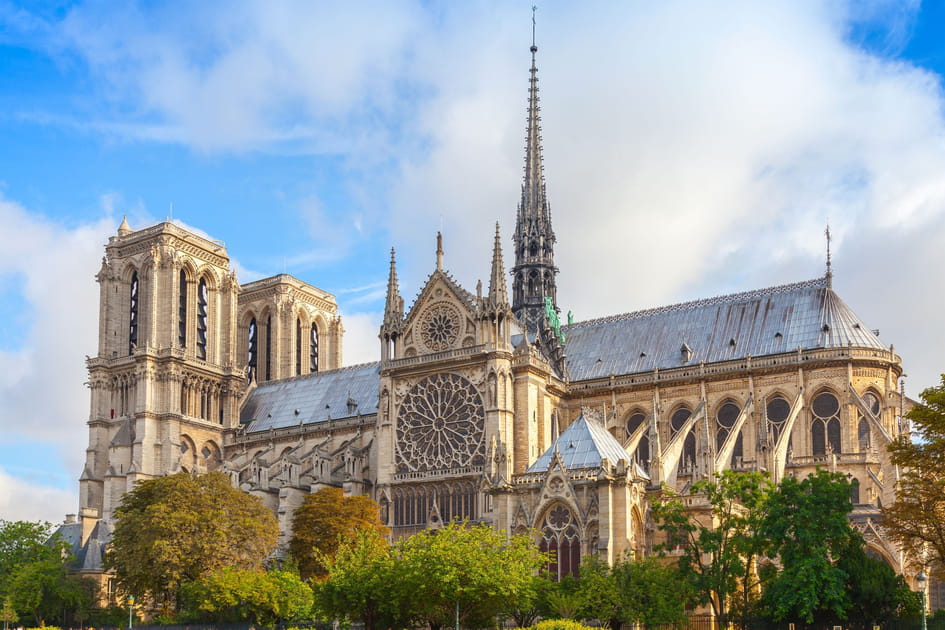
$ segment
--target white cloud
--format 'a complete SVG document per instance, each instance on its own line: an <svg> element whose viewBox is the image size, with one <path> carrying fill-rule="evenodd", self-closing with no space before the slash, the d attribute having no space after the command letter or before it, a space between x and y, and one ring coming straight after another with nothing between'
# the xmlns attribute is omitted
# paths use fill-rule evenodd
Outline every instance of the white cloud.
<svg viewBox="0 0 945 630"><path fill-rule="evenodd" d="M98 287L93 278L98 269L106 233L114 229L113 220L105 219L70 229L29 213L16 203L0 197L0 222L5 228L5 244L0 253L0 276L11 274L22 278L17 295L3 294L4 301L20 302L30 315L20 334L22 344L17 348L0 352L0 370L4 375L0 388L0 446L10 448L24 441L42 441L48 445L55 458L43 464L48 473L77 478L84 461L84 450L75 446L87 442L88 392L84 385L87 376L82 356L96 353ZM61 520L65 501L71 494L39 482L29 482L0 471L0 511L16 518L34 518L33 514L44 513L43 519ZM73 496L67 510L75 512L76 504Z"/></svg>
<svg viewBox="0 0 945 630"><path fill-rule="evenodd" d="M852 38L853 26L867 26L888 55L902 49L914 24L918 3L793 1L706 3L672 0L651 4L549 3L538 13L538 56L548 189L556 231L560 306L582 318L812 277L823 272L823 227L829 218L835 235L837 287L850 304L899 348L918 387L935 383L934 358L945 353L925 270L942 268L933 241L945 212L945 129L941 78L906 63L870 55ZM340 217L318 190L300 212L323 245L291 260L293 266L312 266L351 253L352 225L389 226L397 250L401 287L408 304L433 264L433 234L443 225L447 266L468 289L488 274L494 220L502 221L506 264L511 264L510 238L521 173L529 41L528 6L509 3L329 5L210 2L188 10L188 20L180 20L177 6L102 12L100 5L76 5L61 24L31 24L23 29L46 34L56 54L84 59L111 106L89 118L114 133L178 142L206 152L255 151L331 153L340 157L346 187L361 206ZM376 345L366 315L363 340L350 327L345 346ZM913 300L924 307L897 316L892 305ZM922 297L890 295L891 287L908 287ZM910 322L899 330L872 319Z"/></svg>
<svg viewBox="0 0 945 630"><path fill-rule="evenodd" d="M378 332L383 316L383 312L358 312L346 313L342 312L342 323L345 329L343 345L343 358L345 366L376 361L380 359L380 342L378 338Z"/></svg>
<svg viewBox="0 0 945 630"><path fill-rule="evenodd" d="M58 488L37 484L9 474L0 467L0 519L11 521L17 520L38 521L46 521L54 524L62 522L66 514L75 514L78 504L78 495Z"/></svg>

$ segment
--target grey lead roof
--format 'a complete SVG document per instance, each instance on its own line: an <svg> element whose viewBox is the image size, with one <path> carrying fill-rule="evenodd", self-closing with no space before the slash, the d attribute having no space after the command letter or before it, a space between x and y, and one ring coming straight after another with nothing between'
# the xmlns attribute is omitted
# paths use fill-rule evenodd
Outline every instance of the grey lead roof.
<svg viewBox="0 0 945 630"><path fill-rule="evenodd" d="M549 469L555 450L560 454L564 467L569 470L597 468L605 457L613 464L622 459L629 461L631 457L617 440L598 422L588 419L582 413L528 469L525 474L545 472Z"/></svg>
<svg viewBox="0 0 945 630"><path fill-rule="evenodd" d="M672 368L704 362L708 363L775 354L803 349L848 347L886 349L879 339L831 289L827 277L819 279L581 322L565 327L568 376L574 381ZM683 351L684 344L691 351L687 360Z"/></svg>
<svg viewBox="0 0 945 630"><path fill-rule="evenodd" d="M371 415L377 413L380 363L374 362L260 384L250 395L241 412L241 421L249 432L287 427L361 415Z"/></svg>

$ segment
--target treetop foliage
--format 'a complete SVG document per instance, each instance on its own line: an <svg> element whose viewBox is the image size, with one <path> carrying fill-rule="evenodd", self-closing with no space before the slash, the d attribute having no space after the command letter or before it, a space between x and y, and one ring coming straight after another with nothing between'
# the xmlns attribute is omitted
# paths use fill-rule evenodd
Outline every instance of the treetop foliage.
<svg viewBox="0 0 945 630"><path fill-rule="evenodd" d="M927 566L926 570L936 579L945 579L945 516L945 374L940 382L938 386L928 388L921 393L921 402L913 407L907 415L922 439L913 441L906 435L901 436L889 446L892 461L902 467L902 474L897 486L896 502L883 508L883 528L906 552Z"/></svg>
<svg viewBox="0 0 945 630"><path fill-rule="evenodd" d="M198 476L182 472L174 475L142 481L126 494L115 511L116 523L105 559L106 568L114 570L119 585L124 592L137 595L150 594L156 601L175 603L178 589L184 582L192 582L223 568L259 569L276 545L279 527L273 514L259 499L232 487L227 476L217 471Z"/></svg>
<svg viewBox="0 0 945 630"><path fill-rule="evenodd" d="M357 530L364 529L374 531L385 537L389 530L381 523L378 504L367 496L345 496L340 488L331 487L322 489L306 496L303 502L293 513L293 532L288 549L296 562L303 579L315 578L322 579L327 575L325 560L333 555L339 544L339 539L351 540Z"/></svg>

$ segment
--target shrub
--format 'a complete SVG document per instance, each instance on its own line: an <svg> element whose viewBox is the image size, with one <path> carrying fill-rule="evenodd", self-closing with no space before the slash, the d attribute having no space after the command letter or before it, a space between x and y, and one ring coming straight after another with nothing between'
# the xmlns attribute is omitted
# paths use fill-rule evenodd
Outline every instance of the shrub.
<svg viewBox="0 0 945 630"><path fill-rule="evenodd" d="M546 619L532 626L529 630L600 630L595 628L591 628L571 619Z"/></svg>

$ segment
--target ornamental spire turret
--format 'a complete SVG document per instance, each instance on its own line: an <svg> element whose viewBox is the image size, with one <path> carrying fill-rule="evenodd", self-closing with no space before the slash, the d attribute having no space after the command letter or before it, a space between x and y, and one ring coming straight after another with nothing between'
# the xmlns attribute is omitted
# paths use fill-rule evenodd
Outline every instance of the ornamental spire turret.
<svg viewBox="0 0 945 630"><path fill-rule="evenodd" d="M507 305L508 301L507 286L501 247L501 243L499 223L496 221L496 228L490 278L487 298L492 305Z"/></svg>
<svg viewBox="0 0 945 630"><path fill-rule="evenodd" d="M550 298L553 309L557 311L555 278L557 271L554 262L553 246L556 240L551 224L550 207L547 201L542 161L541 130L536 59L537 47L535 40L535 20L533 7L533 40L530 48L532 59L530 71L525 156L524 178L514 234L515 264L512 270L513 280L513 312L528 333L537 334L544 325L546 309L546 298Z"/></svg>
<svg viewBox="0 0 945 630"><path fill-rule="evenodd" d="M404 302L399 293L399 287L396 269L395 249L391 247L391 256L384 319L381 327L380 336L382 343L382 361L393 357L393 347L402 333L404 314Z"/></svg>

